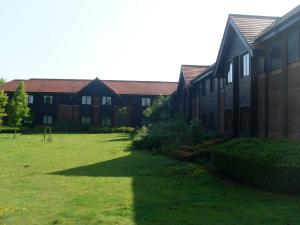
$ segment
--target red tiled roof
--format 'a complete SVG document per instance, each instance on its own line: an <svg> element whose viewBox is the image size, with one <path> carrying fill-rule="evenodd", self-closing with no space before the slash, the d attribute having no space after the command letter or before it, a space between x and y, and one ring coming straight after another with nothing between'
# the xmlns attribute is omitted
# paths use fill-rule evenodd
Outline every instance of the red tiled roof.
<svg viewBox="0 0 300 225"><path fill-rule="evenodd" d="M181 70L186 86L188 86L192 80L196 78L197 76L208 68L209 68L209 66L205 66L191 65L183 65L181 66Z"/></svg>
<svg viewBox="0 0 300 225"><path fill-rule="evenodd" d="M26 86L26 91L32 93L36 92L47 93L76 93L93 80L60 79L30 79L28 80L13 80L7 83L1 88L7 92L11 92L15 91L17 86L19 82L24 81ZM170 95L176 90L177 86L177 82L170 82L148 81L131 81L109 80L101 80L103 83L113 90L118 94L139 95Z"/></svg>

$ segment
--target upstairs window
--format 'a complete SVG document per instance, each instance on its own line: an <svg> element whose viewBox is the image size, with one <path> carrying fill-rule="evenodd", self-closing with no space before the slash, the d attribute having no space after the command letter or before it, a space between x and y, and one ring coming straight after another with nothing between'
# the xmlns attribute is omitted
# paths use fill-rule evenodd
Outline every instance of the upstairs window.
<svg viewBox="0 0 300 225"><path fill-rule="evenodd" d="M233 62L229 63L227 70L227 77L226 78L227 84L232 83L233 77L233 72L232 63Z"/></svg>
<svg viewBox="0 0 300 225"><path fill-rule="evenodd" d="M91 96L82 96L82 104L85 105L91 105Z"/></svg>
<svg viewBox="0 0 300 225"><path fill-rule="evenodd" d="M53 96L45 95L44 96L44 104L52 104L53 102Z"/></svg>
<svg viewBox="0 0 300 225"><path fill-rule="evenodd" d="M142 106L150 106L151 104L151 98L142 98Z"/></svg>
<svg viewBox="0 0 300 225"><path fill-rule="evenodd" d="M33 100L33 95L28 95L28 104L33 104L34 98Z"/></svg>
<svg viewBox="0 0 300 225"><path fill-rule="evenodd" d="M201 86L202 96L205 96L206 94L206 80L204 80L206 79L202 80Z"/></svg>
<svg viewBox="0 0 300 225"><path fill-rule="evenodd" d="M91 119L92 118L88 117L85 116L81 118L82 123L89 124L91 123Z"/></svg>
<svg viewBox="0 0 300 225"><path fill-rule="evenodd" d="M293 30L287 34L287 51L288 63L292 63L298 60L299 60L299 34L298 30Z"/></svg>
<svg viewBox="0 0 300 225"><path fill-rule="evenodd" d="M111 126L111 118L109 117L103 117L101 121L101 125L104 126Z"/></svg>
<svg viewBox="0 0 300 225"><path fill-rule="evenodd" d="M282 67L282 60L281 43L278 41L272 44L270 55L269 58L269 65L270 71L272 71Z"/></svg>
<svg viewBox="0 0 300 225"><path fill-rule="evenodd" d="M210 80L210 93L213 93L215 89L215 81L214 77L211 77Z"/></svg>
<svg viewBox="0 0 300 225"><path fill-rule="evenodd" d="M249 53L247 53L243 55L242 58L242 66L243 70L242 73L242 77L245 77L250 75L250 57Z"/></svg>
<svg viewBox="0 0 300 225"><path fill-rule="evenodd" d="M111 105L112 103L112 97L103 96L102 99L102 105Z"/></svg>
<svg viewBox="0 0 300 225"><path fill-rule="evenodd" d="M53 120L52 121L52 116L43 116L43 124L48 124L48 125L52 124Z"/></svg>

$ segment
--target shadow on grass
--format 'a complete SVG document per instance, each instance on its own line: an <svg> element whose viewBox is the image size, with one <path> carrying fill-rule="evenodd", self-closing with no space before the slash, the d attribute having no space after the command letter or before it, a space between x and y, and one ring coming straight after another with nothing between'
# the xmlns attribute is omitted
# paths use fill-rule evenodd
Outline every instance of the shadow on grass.
<svg viewBox="0 0 300 225"><path fill-rule="evenodd" d="M287 207L287 203L284 199L279 200L268 194L250 189L241 187L215 179L206 174L199 177L169 176L167 171L177 165L178 163L160 156L154 156L148 153L136 151L132 151L130 155L125 157L114 159L93 164L50 173L51 175L72 176L105 177L132 177L132 189L134 197L134 217L136 225L176 225L207 224L223 225L232 224L293 224L292 221L300 220L300 216L296 218L288 218L287 210L298 210L298 207ZM255 218L255 223L253 221L249 218Z"/></svg>

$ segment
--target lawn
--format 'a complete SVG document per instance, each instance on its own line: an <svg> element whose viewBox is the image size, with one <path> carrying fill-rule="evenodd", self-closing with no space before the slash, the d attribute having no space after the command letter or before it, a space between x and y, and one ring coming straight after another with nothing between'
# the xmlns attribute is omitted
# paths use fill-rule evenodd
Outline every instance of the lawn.
<svg viewBox="0 0 300 225"><path fill-rule="evenodd" d="M179 225L199 224L208 225L254 225L258 224L267 225L293 225L300 224L300 196L296 196L270 193L225 181L211 176L204 172L199 177L191 177L178 174L174 176L174 171L179 171L184 166L167 158L146 152L129 150L130 140L125 134L54 134L52 143L44 143L42 135L18 135L14 141L11 134L0 134L0 224L13 225L23 224L27 225L60 224L103 224L120 225L124 224Z"/></svg>

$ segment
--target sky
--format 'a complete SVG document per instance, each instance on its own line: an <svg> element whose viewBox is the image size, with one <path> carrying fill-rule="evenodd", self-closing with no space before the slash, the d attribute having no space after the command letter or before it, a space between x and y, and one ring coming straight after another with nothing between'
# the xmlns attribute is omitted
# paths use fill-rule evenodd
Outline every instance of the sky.
<svg viewBox="0 0 300 225"><path fill-rule="evenodd" d="M0 76L8 81L14 79L45 78L86 79L93 79L97 77L101 79L124 80L147 80L178 81L181 64L204 65L210 65L215 62L229 13L274 16L282 16L299 4L298 0L273 1L265 0L169 0L25 0L0 0Z"/></svg>

